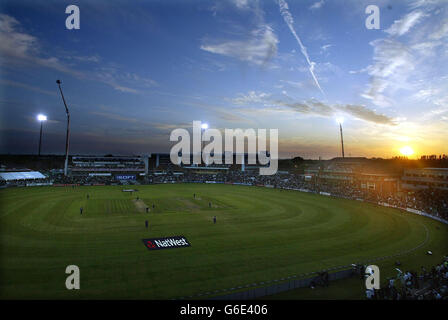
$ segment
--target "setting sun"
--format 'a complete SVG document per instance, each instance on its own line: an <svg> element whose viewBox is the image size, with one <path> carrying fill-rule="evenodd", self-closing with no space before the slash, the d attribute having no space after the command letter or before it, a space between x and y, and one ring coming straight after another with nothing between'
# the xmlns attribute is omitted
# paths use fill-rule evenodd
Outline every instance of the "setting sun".
<svg viewBox="0 0 448 320"><path fill-rule="evenodd" d="M414 154L414 151L411 147L407 146L406 146L402 148L401 147L400 151L402 155L407 156L412 156L410 155Z"/></svg>

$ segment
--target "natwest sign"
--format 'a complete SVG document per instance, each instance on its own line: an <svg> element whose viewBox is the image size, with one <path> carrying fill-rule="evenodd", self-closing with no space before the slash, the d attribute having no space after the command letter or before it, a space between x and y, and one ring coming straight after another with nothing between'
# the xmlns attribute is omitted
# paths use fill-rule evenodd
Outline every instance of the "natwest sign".
<svg viewBox="0 0 448 320"><path fill-rule="evenodd" d="M170 248L189 247L191 246L187 239L183 236L171 236L173 237L156 238L146 239L142 239L143 242L146 247L150 250L168 249Z"/></svg>

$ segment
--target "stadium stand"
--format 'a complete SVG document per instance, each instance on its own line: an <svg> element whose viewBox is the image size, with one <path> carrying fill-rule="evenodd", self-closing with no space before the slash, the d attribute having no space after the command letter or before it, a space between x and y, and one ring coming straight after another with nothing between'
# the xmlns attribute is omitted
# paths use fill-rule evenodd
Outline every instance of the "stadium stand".
<svg viewBox="0 0 448 320"><path fill-rule="evenodd" d="M419 190L431 188L448 190L448 168L420 168L418 169L411 169L405 170L402 179L402 187L411 190Z"/></svg>
<svg viewBox="0 0 448 320"><path fill-rule="evenodd" d="M47 178L44 175L39 172L33 171L29 172L0 172L0 178L6 181L23 180L28 180L43 179Z"/></svg>
<svg viewBox="0 0 448 320"><path fill-rule="evenodd" d="M49 185L50 183L47 177L41 173L37 171L22 171L18 172L0 172L0 186L4 187L27 186Z"/></svg>
<svg viewBox="0 0 448 320"><path fill-rule="evenodd" d="M140 176L145 174L148 170L147 157L135 157L113 156L106 156L102 157L94 156L78 156L71 159L70 169L72 180L64 176L63 181L57 181L57 183L70 184L87 184L91 185L100 184L133 184L128 181L135 180Z"/></svg>

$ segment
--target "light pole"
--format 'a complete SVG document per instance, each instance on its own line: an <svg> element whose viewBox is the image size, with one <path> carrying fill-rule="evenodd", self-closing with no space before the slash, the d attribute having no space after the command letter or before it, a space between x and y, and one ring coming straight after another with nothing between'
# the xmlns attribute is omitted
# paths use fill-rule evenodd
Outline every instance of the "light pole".
<svg viewBox="0 0 448 320"><path fill-rule="evenodd" d="M68 163L69 143L70 123L70 115L69 110L66 103L61 87L61 82L60 80L56 80L57 85L58 83L59 90L61 94L63 102L65 107L67 117L67 121L66 140L66 154L64 170L64 175L67 176L68 172Z"/></svg>
<svg viewBox="0 0 448 320"><path fill-rule="evenodd" d="M345 158L344 147L343 135L342 124L344 121L344 119L342 118L338 118L335 120L339 123L340 131L341 142L342 154L342 158Z"/></svg>
<svg viewBox="0 0 448 320"><path fill-rule="evenodd" d="M40 133L39 144L38 155L40 158L41 153L42 137L43 122L47 120L47 117L45 115L39 114L37 117L37 119L40 123Z"/></svg>

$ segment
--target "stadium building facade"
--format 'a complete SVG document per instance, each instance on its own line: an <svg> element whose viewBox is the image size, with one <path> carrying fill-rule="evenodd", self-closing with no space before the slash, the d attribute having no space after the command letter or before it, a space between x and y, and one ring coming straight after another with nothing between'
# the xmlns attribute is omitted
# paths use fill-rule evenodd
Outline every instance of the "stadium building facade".
<svg viewBox="0 0 448 320"><path fill-rule="evenodd" d="M401 179L401 187L405 190L412 190L433 189L437 189L448 190L448 168L419 168L417 169L405 169L403 175Z"/></svg>
<svg viewBox="0 0 448 320"><path fill-rule="evenodd" d="M366 164L367 159L363 158L335 158L327 164L316 167L308 168L304 170L304 177L305 181L313 182L317 186L321 185L348 186L355 188L366 194L371 193L383 196L388 196L393 194L400 190L400 173L389 171L380 171L374 170Z"/></svg>
<svg viewBox="0 0 448 320"><path fill-rule="evenodd" d="M130 180L136 180L140 176L145 176L148 172L148 156L140 157L108 156L101 157L97 156L73 156L71 161L70 172L71 176L76 177L100 177L109 178L117 181Z"/></svg>

